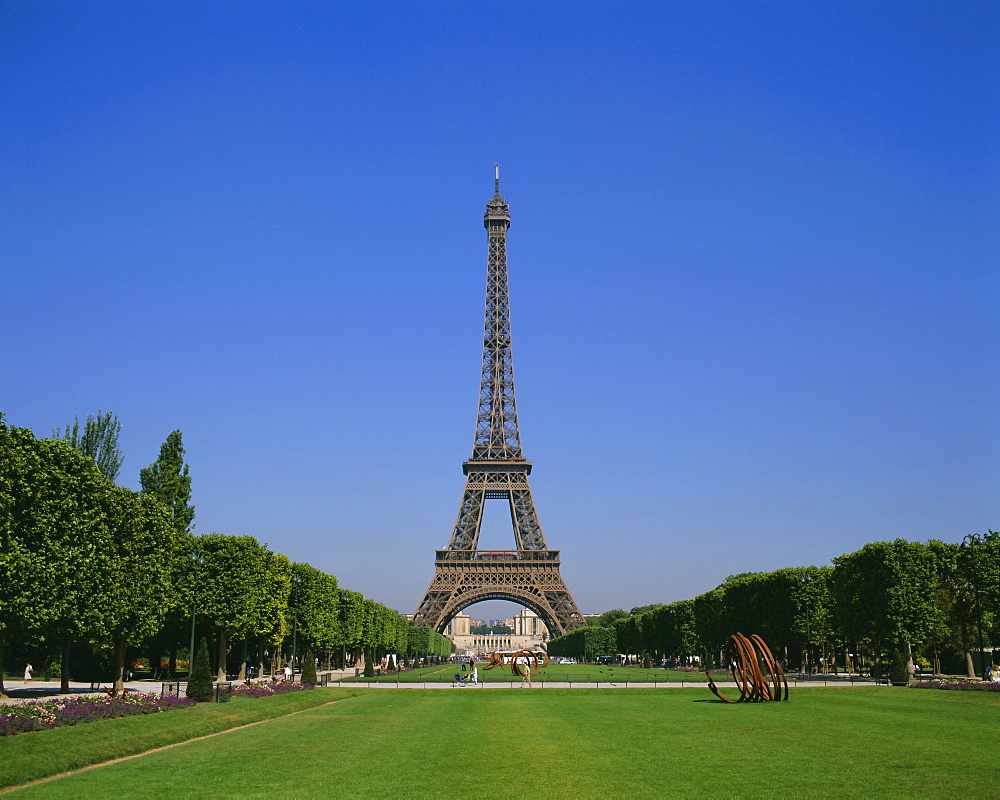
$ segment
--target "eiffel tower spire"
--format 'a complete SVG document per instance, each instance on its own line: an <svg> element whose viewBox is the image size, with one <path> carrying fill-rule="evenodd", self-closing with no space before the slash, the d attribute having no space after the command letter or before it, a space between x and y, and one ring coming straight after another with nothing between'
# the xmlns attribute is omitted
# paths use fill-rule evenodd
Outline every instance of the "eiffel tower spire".
<svg viewBox="0 0 1000 800"><path fill-rule="evenodd" d="M510 225L509 206L500 194L499 164L495 164L495 195L487 204L484 216L484 225L488 232L488 259L484 323L483 352L477 425L471 461L490 460L523 460L517 418L513 373L506 254L506 232Z"/></svg>
<svg viewBox="0 0 1000 800"><path fill-rule="evenodd" d="M495 167L495 193L487 203L483 222L488 234L488 253L482 363L476 430L471 458L463 464L466 486L447 550L437 552L435 576L414 617L415 624L433 627L441 632L463 608L483 600L502 599L518 603L536 612L554 636L586 624L559 573L559 552L548 550L535 509L528 480L532 465L523 456L517 419L512 360L505 232L510 228L510 207L500 194L499 163ZM516 551L486 552L476 550L485 500L506 500L509 504Z"/></svg>

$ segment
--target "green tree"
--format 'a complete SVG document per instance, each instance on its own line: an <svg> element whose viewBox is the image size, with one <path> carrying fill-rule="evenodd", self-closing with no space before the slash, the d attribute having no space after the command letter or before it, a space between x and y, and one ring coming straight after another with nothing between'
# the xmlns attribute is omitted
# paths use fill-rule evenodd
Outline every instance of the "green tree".
<svg viewBox="0 0 1000 800"><path fill-rule="evenodd" d="M295 609L300 627L298 633L304 647L310 647L317 651L330 650L338 644L340 623L339 616L339 601L340 595L336 577L325 573L309 564L293 563L291 567L293 576L289 606Z"/></svg>
<svg viewBox="0 0 1000 800"><path fill-rule="evenodd" d="M934 591L936 584L937 560L933 549L924 544L897 539L890 542L869 543L859 550L833 559L835 567L829 579L833 605L834 620L852 642L870 639L877 653L890 655L897 648L907 655L907 666L912 674L911 648L922 643L932 630L940 611L934 601Z"/></svg>
<svg viewBox="0 0 1000 800"><path fill-rule="evenodd" d="M362 602L362 613L363 625L361 643L364 661L364 676L369 677L374 677L375 652L378 638L377 611L378 604L372 600L365 598Z"/></svg>
<svg viewBox="0 0 1000 800"><path fill-rule="evenodd" d="M613 609L603 613L599 616L596 624L600 627L613 627L616 621L629 616L629 613L621 609Z"/></svg>
<svg viewBox="0 0 1000 800"><path fill-rule="evenodd" d="M702 649L700 654L704 659L704 664L707 668L717 657L734 631L730 629L725 616L724 590L717 588L693 598L696 635Z"/></svg>
<svg viewBox="0 0 1000 800"><path fill-rule="evenodd" d="M615 646L618 652L629 654L637 654L644 651L639 629L638 616L627 616L616 621L613 628L615 639ZM586 658L586 650L582 648L580 658ZM605 630L601 628L593 628L593 630Z"/></svg>
<svg viewBox="0 0 1000 800"><path fill-rule="evenodd" d="M974 628L977 653L981 645L987 647L996 642L1000 631L996 630L998 617L996 610L1000 605L1000 533L990 530L986 535L972 534L965 537L957 549L956 592L957 601L962 617L967 620L970 633ZM980 678L988 671L987 655L979 656L977 665Z"/></svg>
<svg viewBox="0 0 1000 800"><path fill-rule="evenodd" d="M623 626L633 622L633 618L626 618L617 622L615 628L607 628L592 626L579 628L550 640L547 647L547 651L550 656L573 658L583 661L593 661L599 656L612 655L617 652L616 632Z"/></svg>
<svg viewBox="0 0 1000 800"><path fill-rule="evenodd" d="M61 648L61 692L69 692L70 655L74 642L90 643L105 633L116 587L108 556L113 547L109 511L115 486L102 475L93 461L62 440L35 438L30 430L8 426L0 418L0 473L3 483L0 504L0 636L17 635Z"/></svg>
<svg viewBox="0 0 1000 800"><path fill-rule="evenodd" d="M148 467L140 470L141 491L153 495L168 507L171 511L174 524L178 530L186 533L190 532L195 514L194 506L190 505L191 493L191 481L188 465L182 460L185 453L180 430L175 430L169 434L161 448L158 459Z"/></svg>
<svg viewBox="0 0 1000 800"><path fill-rule="evenodd" d="M220 682L226 679L227 656L230 641L253 636L267 636L275 644L280 643L286 632L286 612L291 586L291 565L287 557L273 553L250 536L230 536L214 533L194 538L194 542L205 562L199 569L197 611L198 618L210 623L218 634L218 673Z"/></svg>
<svg viewBox="0 0 1000 800"><path fill-rule="evenodd" d="M509 634L513 633L512 629L506 625L485 625L472 626L470 629L470 633L477 635L490 635Z"/></svg>
<svg viewBox="0 0 1000 800"><path fill-rule="evenodd" d="M67 424L64 431L53 430L54 437L62 440L93 460L102 474L110 481L116 481L124 457L118 447L118 440L121 428L120 420L111 412L103 413L99 410L96 415L88 415L81 435L79 417L72 425Z"/></svg>
<svg viewBox="0 0 1000 800"><path fill-rule="evenodd" d="M662 604L651 604L647 605L634 607L629 611L629 615L637 615L642 614L648 611L658 608Z"/></svg>
<svg viewBox="0 0 1000 800"><path fill-rule="evenodd" d="M140 645L159 631L176 598L172 579L176 557L187 538L174 528L167 508L154 497L119 488L113 491L111 515L112 536L109 550L106 554L110 575L105 622L105 634L113 648L115 659L113 693L118 694L123 687L127 647Z"/></svg>
<svg viewBox="0 0 1000 800"><path fill-rule="evenodd" d="M338 606L338 619L339 625L337 646L341 648L340 662L343 669L347 664L347 653L351 653L351 659L355 664L360 657L364 627L364 596L360 593L345 589L339 589Z"/></svg>

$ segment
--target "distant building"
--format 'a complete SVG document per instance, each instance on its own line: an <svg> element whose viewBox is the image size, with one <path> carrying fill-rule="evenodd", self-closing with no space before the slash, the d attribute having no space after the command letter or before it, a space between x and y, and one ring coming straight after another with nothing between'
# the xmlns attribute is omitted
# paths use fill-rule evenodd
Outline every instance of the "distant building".
<svg viewBox="0 0 1000 800"><path fill-rule="evenodd" d="M483 620L471 620L468 615L460 614L455 616L444 632L456 644L456 653L463 655L483 655L499 650L512 650L542 648L549 637L547 629L540 618L530 610L524 609L515 617L491 621L490 625L505 625L513 631L508 634L471 634L471 628L484 624Z"/></svg>
<svg viewBox="0 0 1000 800"><path fill-rule="evenodd" d="M455 637L460 637L469 636L471 632L472 622L471 618L467 615L463 614L459 614L454 617L445 630L445 635L455 641Z"/></svg>

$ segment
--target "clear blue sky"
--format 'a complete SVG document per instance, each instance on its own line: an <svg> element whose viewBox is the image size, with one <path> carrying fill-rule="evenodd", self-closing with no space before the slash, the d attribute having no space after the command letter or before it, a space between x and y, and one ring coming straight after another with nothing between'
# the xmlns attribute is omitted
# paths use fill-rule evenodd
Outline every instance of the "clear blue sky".
<svg viewBox="0 0 1000 800"><path fill-rule="evenodd" d="M473 438L486 255L482 215L498 160L513 219L508 240L516 378L523 443L547 543L563 553L563 576L584 613L692 597L734 573L820 563L880 538L949 539L1000 527L998 398L1000 7L996 2L712 2L608 3L58 2L6 0L0 9L0 267L2 282L0 412L40 434L102 408L122 420L123 484L133 487L171 429L182 430L193 477L197 533L252 534L278 551L338 575L342 585L412 613L433 574L433 552L449 540ZM510 547L503 508L489 507L484 545Z"/></svg>

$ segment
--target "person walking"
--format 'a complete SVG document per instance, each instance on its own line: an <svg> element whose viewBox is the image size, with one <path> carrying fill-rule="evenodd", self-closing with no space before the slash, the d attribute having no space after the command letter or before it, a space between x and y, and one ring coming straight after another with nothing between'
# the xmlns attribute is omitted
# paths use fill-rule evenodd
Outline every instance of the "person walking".
<svg viewBox="0 0 1000 800"><path fill-rule="evenodd" d="M530 658L526 655L521 657L519 666L520 666L522 678L520 687L524 687L526 685L531 689L531 671L532 663Z"/></svg>
<svg viewBox="0 0 1000 800"><path fill-rule="evenodd" d="M25 683L32 681L33 666L29 663L27 663L24 672L24 677L23 679Z"/></svg>
<svg viewBox="0 0 1000 800"><path fill-rule="evenodd" d="M477 666L475 662L471 662L471 673L469 677L469 681L473 684L478 684L478 673Z"/></svg>

